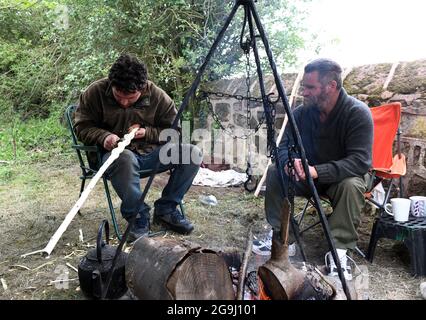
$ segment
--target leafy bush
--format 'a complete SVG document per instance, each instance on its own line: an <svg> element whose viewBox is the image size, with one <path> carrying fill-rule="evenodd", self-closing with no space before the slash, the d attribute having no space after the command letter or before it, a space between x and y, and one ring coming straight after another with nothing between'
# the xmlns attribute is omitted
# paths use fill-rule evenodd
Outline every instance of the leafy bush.
<svg viewBox="0 0 426 320"><path fill-rule="evenodd" d="M199 67L235 1L231 0L94 0L90 1L72 0L0 0L0 113L3 125L0 140L4 147L0 152L0 158L26 157L26 153L49 148L42 136L63 137L63 130L57 120L64 107L77 99L81 91L93 81L106 75L110 66L121 52L128 52L138 55L147 63L150 77L171 95L178 105L192 82ZM272 48L282 67L296 63L296 50L303 46L301 21L304 14L288 0L264 1L258 3L259 13L264 20ZM239 14L231 25L206 73L204 80L215 80L237 73L244 68L242 51L239 42L243 10L239 10ZM185 119L190 119L197 113L193 108L185 112ZM10 138L17 146L10 149ZM278 22L283 23L282 28L276 28ZM53 152L59 151L53 147Z"/></svg>

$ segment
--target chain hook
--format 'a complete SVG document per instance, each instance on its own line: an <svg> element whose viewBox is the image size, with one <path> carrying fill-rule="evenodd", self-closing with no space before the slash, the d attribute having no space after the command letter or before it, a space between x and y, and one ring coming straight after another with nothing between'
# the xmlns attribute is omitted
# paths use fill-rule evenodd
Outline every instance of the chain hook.
<svg viewBox="0 0 426 320"><path fill-rule="evenodd" d="M249 192L253 192L257 187L258 181L253 175L253 171L251 163L252 163L252 156L251 147L252 141L251 136L247 137L248 152L247 163L247 167L246 171L247 179L244 184L244 188Z"/></svg>

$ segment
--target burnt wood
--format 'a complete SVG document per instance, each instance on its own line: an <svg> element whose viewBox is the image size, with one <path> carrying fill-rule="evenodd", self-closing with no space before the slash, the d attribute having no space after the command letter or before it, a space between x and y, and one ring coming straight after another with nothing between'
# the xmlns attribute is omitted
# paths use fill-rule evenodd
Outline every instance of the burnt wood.
<svg viewBox="0 0 426 320"><path fill-rule="evenodd" d="M203 248L190 242L164 238L141 238L135 243L126 263L126 281L129 288L138 299L173 300L231 300L236 299L232 283L231 274L223 257L215 251Z"/></svg>

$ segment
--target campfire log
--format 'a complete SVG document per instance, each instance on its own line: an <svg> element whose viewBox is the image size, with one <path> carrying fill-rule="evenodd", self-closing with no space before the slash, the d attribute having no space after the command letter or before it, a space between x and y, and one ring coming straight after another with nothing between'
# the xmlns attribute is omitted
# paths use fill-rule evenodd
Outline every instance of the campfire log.
<svg viewBox="0 0 426 320"><path fill-rule="evenodd" d="M204 249L194 244L173 239L161 238L142 238L135 242L126 264L126 280L128 287L138 299L167 300L209 300L213 299L224 300L234 300L235 296L230 272L224 258L213 250Z"/></svg>
<svg viewBox="0 0 426 320"><path fill-rule="evenodd" d="M273 233L271 253L271 258L263 265L258 268L258 273L263 285L266 294L273 300L288 300L293 299L297 300L310 299L319 299L323 300L331 298L337 292L329 284L325 282L321 276L313 271L307 272L295 268L289 260L288 253L288 232L290 215L289 212L289 203L286 198L282 210L282 222L280 235Z"/></svg>

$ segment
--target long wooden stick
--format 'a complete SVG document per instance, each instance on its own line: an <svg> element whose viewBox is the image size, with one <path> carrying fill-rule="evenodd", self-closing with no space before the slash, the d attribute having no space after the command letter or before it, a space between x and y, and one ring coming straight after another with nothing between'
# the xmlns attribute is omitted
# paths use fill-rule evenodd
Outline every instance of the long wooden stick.
<svg viewBox="0 0 426 320"><path fill-rule="evenodd" d="M21 255L21 257L25 257L33 254L42 253L50 257L50 255L62 235L66 230L69 225L88 197L89 194L93 189L98 180L100 179L106 170L119 156L123 151L127 145L129 145L135 134L138 129L134 128L131 132L125 135L123 141L119 142L117 147L112 150L111 154L107 160L92 179L75 204L72 208L68 213L62 223L51 238L45 248L40 250Z"/></svg>
<svg viewBox="0 0 426 320"><path fill-rule="evenodd" d="M246 250L244 254L243 261L243 262L240 269L238 285L237 294L237 300L243 300L244 292L244 287L246 272L247 272L248 262L252 249L252 227L251 225L248 232Z"/></svg>

